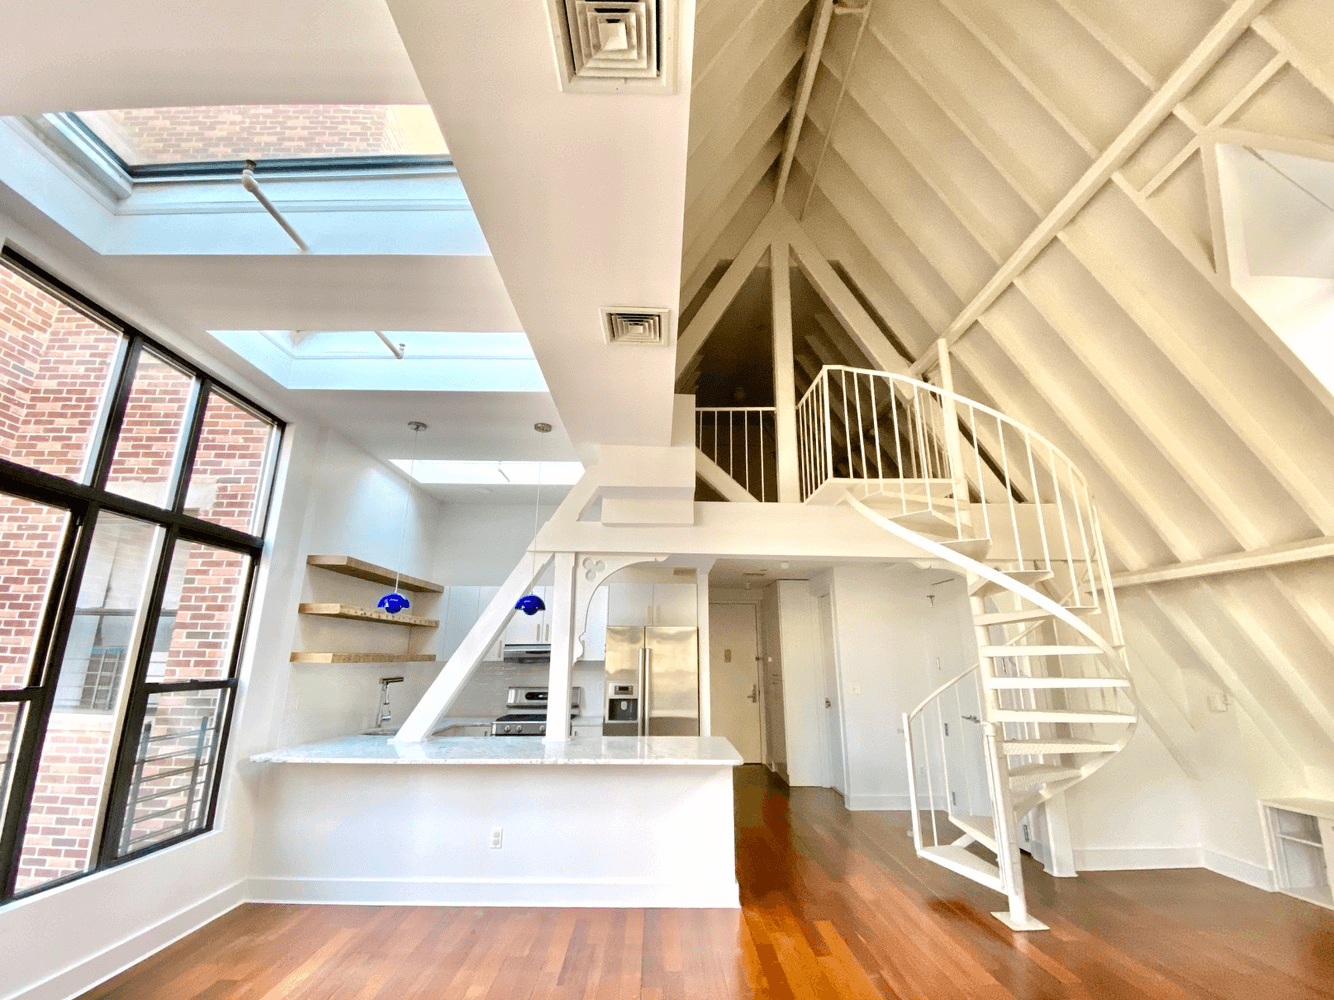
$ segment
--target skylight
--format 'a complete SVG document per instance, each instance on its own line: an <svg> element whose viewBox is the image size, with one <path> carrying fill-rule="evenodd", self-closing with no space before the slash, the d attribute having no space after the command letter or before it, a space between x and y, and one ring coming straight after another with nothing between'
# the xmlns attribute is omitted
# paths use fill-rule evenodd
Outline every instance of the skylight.
<svg viewBox="0 0 1334 1000"><path fill-rule="evenodd" d="M555 461L547 462L513 461L420 460L392 459L392 463L424 485L448 484L499 485L572 485L579 481L584 471L583 465L576 461Z"/></svg>
<svg viewBox="0 0 1334 1000"><path fill-rule="evenodd" d="M275 165L310 166L319 162L398 163L417 158L446 159L449 151L430 108L425 105L237 105L229 106L122 109L74 112L70 117L110 150L133 176L207 165L239 164L248 159Z"/></svg>
<svg viewBox="0 0 1334 1000"><path fill-rule="evenodd" d="M223 331L210 331L212 336L283 387L296 390L354 390L464 392L548 392L547 387L525 334L517 332L488 333L413 331Z"/></svg>

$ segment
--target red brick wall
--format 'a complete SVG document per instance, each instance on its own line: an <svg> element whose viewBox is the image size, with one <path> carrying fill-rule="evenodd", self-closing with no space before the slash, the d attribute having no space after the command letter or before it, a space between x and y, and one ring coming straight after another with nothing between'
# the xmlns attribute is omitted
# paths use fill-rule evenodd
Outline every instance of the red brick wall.
<svg viewBox="0 0 1334 1000"><path fill-rule="evenodd" d="M81 112L81 116L130 164L148 164L250 159L444 153L438 134L429 134L434 127L429 109L371 105L276 105L163 108Z"/></svg>
<svg viewBox="0 0 1334 1000"><path fill-rule="evenodd" d="M196 453L191 489L187 498L188 512L211 522L248 532L257 530L252 521L263 490L262 478L265 472L267 453L273 434L272 427L222 396L213 395L207 404L200 441Z"/></svg>
<svg viewBox="0 0 1334 1000"><path fill-rule="evenodd" d="M76 478L81 472L121 336L90 320L0 266L0 455L20 464L65 477Z"/></svg>

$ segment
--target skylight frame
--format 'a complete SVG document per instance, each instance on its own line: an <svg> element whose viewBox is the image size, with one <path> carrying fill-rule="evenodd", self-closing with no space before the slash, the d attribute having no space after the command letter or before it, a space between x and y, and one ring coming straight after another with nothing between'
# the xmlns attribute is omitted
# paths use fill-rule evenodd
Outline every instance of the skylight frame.
<svg viewBox="0 0 1334 1000"><path fill-rule="evenodd" d="M392 154L386 155L270 158L255 159L255 175L283 176L321 174L388 172L454 169L454 160L451 154ZM118 169L132 182L163 180L205 180L237 177L248 162L244 159L132 165L126 161L76 112L69 111L47 116L54 118Z"/></svg>

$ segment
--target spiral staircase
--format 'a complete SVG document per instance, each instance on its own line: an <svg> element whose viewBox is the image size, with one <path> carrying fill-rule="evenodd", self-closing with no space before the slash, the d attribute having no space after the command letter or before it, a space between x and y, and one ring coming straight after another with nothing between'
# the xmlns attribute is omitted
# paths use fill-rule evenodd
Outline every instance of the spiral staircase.
<svg viewBox="0 0 1334 1000"><path fill-rule="evenodd" d="M843 504L921 551L925 561L961 573L968 583L978 663L941 686L904 717L914 844L918 855L1007 896L1010 908L995 915L1014 930L1045 929L1027 913L1017 828L1028 812L1092 774L1126 745L1138 719L1096 506L1084 477L1051 442L989 407L953 393L947 354L941 353L938 370L923 372L941 385L880 371L834 366L821 369L796 406L801 499L808 504Z"/></svg>

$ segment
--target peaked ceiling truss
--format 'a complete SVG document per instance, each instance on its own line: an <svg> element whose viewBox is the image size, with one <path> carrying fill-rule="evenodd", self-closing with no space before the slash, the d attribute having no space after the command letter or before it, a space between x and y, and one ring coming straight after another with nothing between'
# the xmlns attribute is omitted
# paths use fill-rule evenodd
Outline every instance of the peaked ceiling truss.
<svg viewBox="0 0 1334 1000"><path fill-rule="evenodd" d="M1271 785L1334 794L1334 702L1334 671L1313 668L1334 656L1334 564L1319 555L1334 532L1334 398L1233 288L1227 274L1215 150L1220 142L1281 149L1334 160L1334 55L1327 0L897 0L875 4L864 17L830 17L831 0L700 0L680 300L695 309L682 337L677 372L683 374L740 284L777 240L788 246L864 355L888 371L906 367L885 330L925 369L940 337L951 342L959 391L994 405L1051 438L1083 468L1098 494L1111 556L1134 587L1124 599L1135 663L1151 673L1190 732L1208 690L1230 689L1277 760L1306 762L1304 768L1270 768ZM797 342L821 344L822 331L796 331ZM1268 560L1268 556L1307 550L1314 558ZM785 170L784 139L799 135ZM807 75L802 62L808 47L819 54Z"/></svg>

